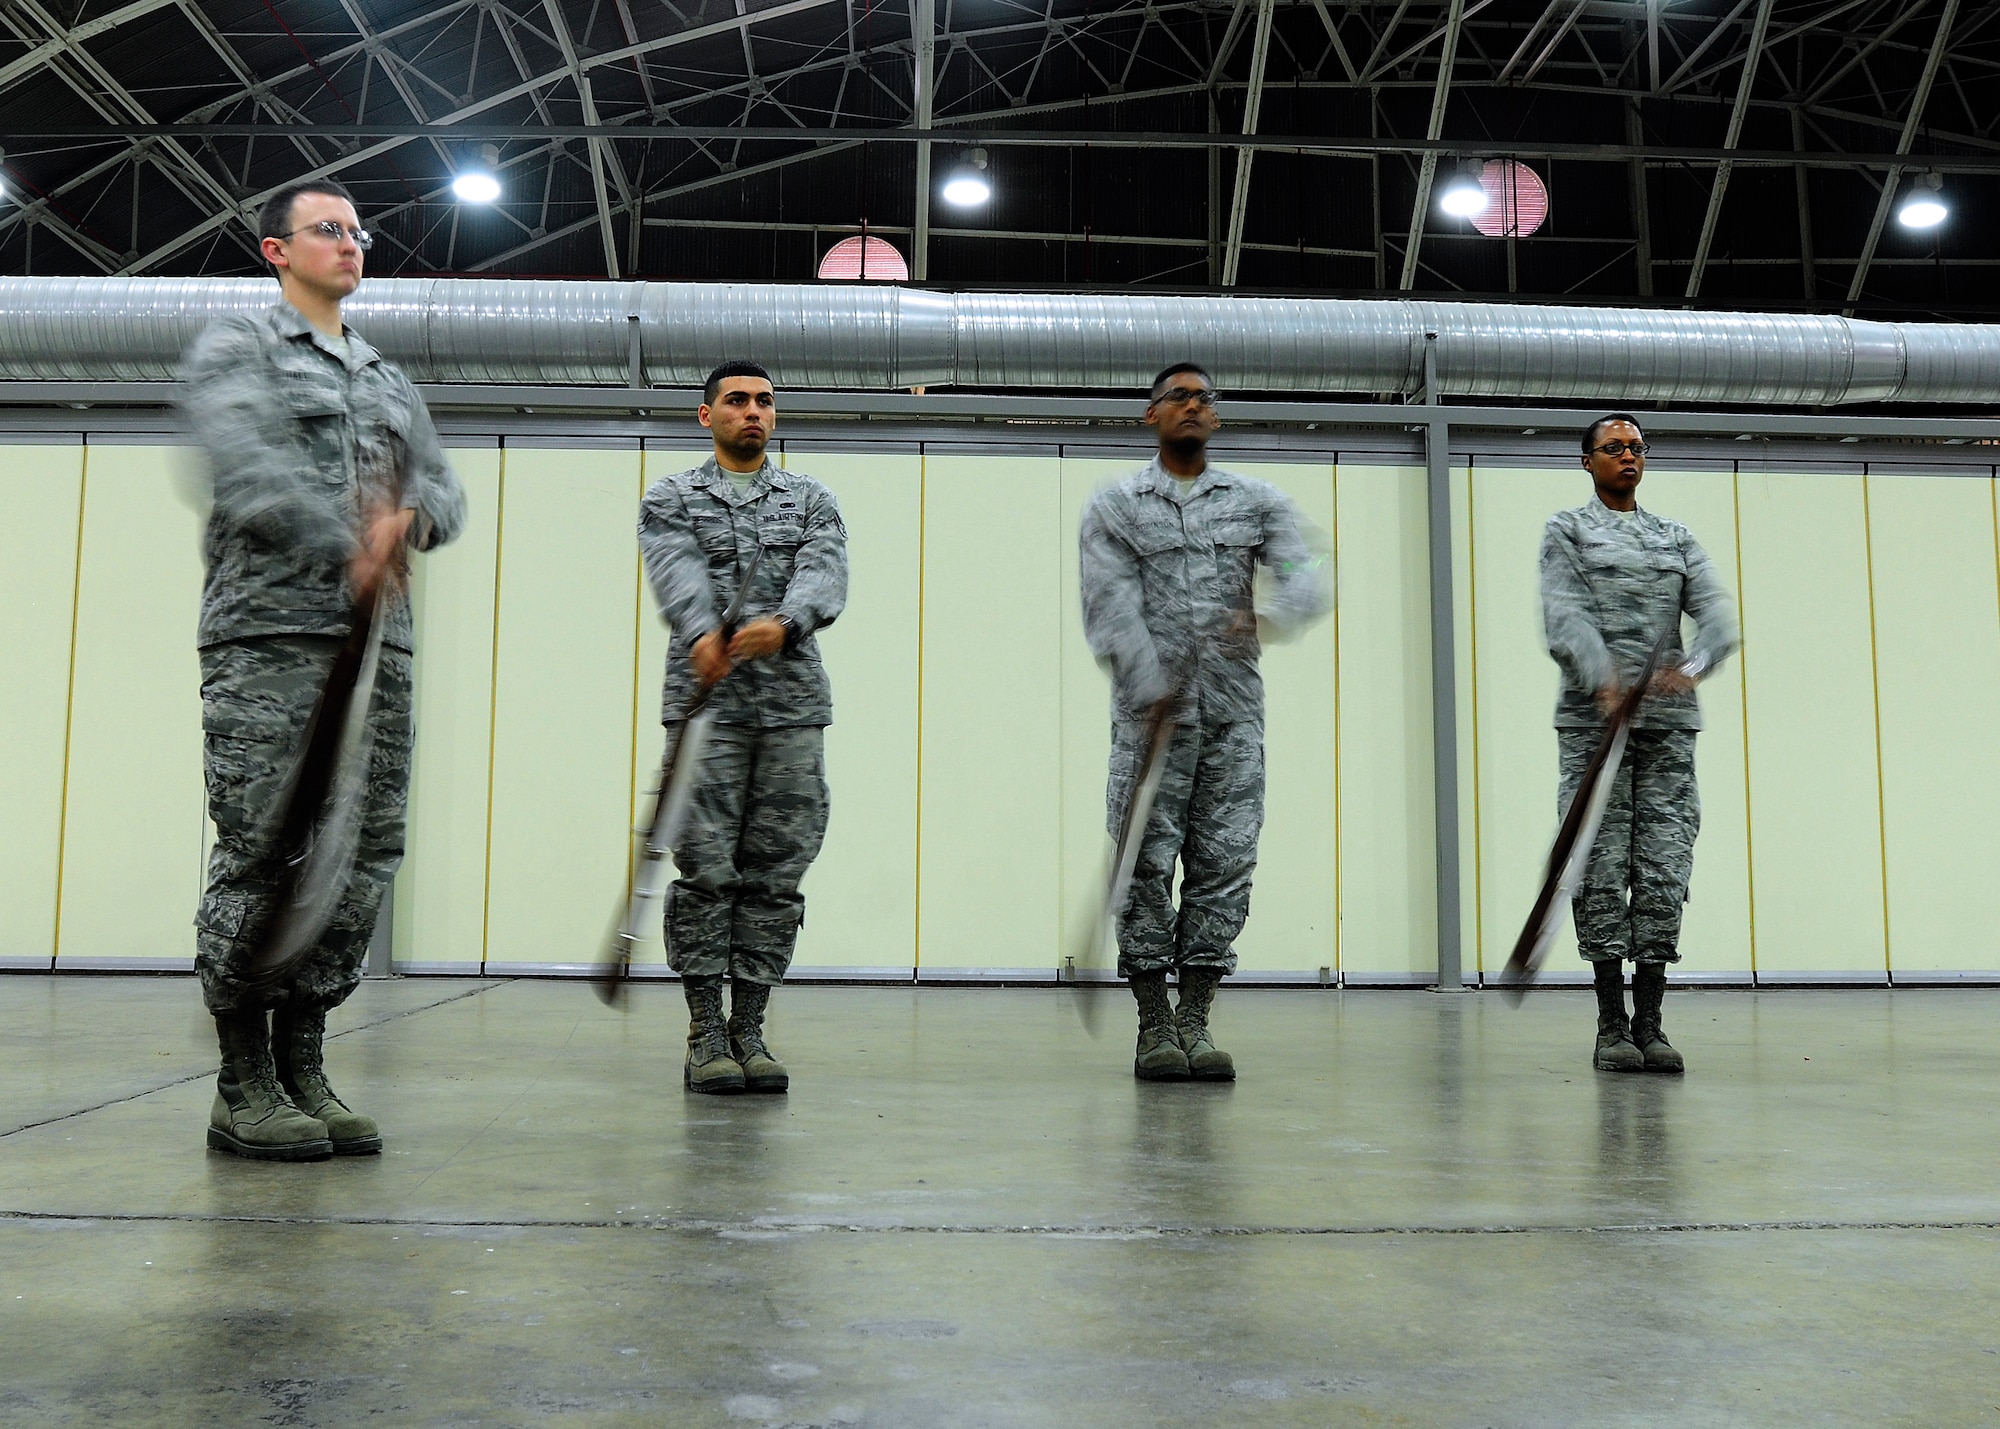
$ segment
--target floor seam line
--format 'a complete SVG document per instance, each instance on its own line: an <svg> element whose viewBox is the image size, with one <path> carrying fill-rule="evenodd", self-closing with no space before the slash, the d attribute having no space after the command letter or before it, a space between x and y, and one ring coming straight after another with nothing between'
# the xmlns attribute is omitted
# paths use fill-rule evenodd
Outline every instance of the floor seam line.
<svg viewBox="0 0 2000 1429"><path fill-rule="evenodd" d="M160 1091L200 1081L215 1074L216 1068L210 1067L191 1074L167 1080L126 1096L117 1097L86 1107L0 1131L0 1141L20 1133L53 1125L144 1098ZM329 1035L328 1040L335 1040L441 1007L445 1007L492 990L515 979L505 979L463 992L423 1007L404 1010Z"/></svg>
<svg viewBox="0 0 2000 1429"><path fill-rule="evenodd" d="M861 1235L959 1237L982 1236L1015 1237L1057 1236L1080 1239L1249 1239L1269 1237L1352 1237L1422 1236L1507 1237L1551 1235L1814 1233L1931 1230L2000 1232L2000 1219L1867 1221L1812 1220L1487 1226L1387 1225L1341 1227L1117 1225L993 1225L985 1226L881 1225L850 1222L764 1222L698 1218L646 1217L635 1219L495 1218L436 1218L384 1216L299 1216L187 1212L88 1212L0 1209L0 1223L61 1221L148 1224L250 1224L276 1226L480 1230L596 1229L629 1231L730 1232L778 1235L836 1232Z"/></svg>

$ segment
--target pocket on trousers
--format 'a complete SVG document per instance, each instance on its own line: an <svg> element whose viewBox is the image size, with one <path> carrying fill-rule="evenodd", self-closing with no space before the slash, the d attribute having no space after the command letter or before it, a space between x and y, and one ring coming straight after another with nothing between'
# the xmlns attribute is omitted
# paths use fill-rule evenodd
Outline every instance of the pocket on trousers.
<svg viewBox="0 0 2000 1429"><path fill-rule="evenodd" d="M240 893L211 892L204 895L198 906L195 923L198 930L231 940L241 937L249 915L249 899Z"/></svg>

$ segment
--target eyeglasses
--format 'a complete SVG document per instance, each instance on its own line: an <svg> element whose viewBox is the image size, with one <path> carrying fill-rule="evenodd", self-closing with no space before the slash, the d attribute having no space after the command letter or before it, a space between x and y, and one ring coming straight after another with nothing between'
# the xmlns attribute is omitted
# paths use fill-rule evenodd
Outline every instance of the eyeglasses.
<svg viewBox="0 0 2000 1429"><path fill-rule="evenodd" d="M364 252L372 249L374 238L369 231L357 227L348 228L333 220L324 220L299 228L278 237L288 239L300 233L314 233L337 243L344 237L350 237L357 247Z"/></svg>
<svg viewBox="0 0 2000 1429"><path fill-rule="evenodd" d="M1216 401L1216 392L1211 388L1196 389L1185 387L1173 387L1153 400L1158 404L1178 405L1193 402L1203 407L1213 408Z"/></svg>
<svg viewBox="0 0 2000 1429"><path fill-rule="evenodd" d="M1628 453L1643 458L1651 449L1650 444L1644 441L1629 443L1613 440L1591 449L1593 453L1599 453L1616 458Z"/></svg>

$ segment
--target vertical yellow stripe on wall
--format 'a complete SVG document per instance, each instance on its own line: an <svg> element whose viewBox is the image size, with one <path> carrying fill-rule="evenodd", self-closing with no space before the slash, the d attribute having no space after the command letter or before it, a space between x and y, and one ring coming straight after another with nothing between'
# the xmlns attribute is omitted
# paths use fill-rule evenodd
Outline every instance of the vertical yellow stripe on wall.
<svg viewBox="0 0 2000 1429"><path fill-rule="evenodd" d="M59 806L53 932L50 950L50 965L52 971L61 945L64 855L67 846L71 742L74 725L77 652L77 630L81 599L83 568L84 521L88 494L90 447L87 442L83 445L75 538L68 667L66 684L61 787Z"/></svg>
<svg viewBox="0 0 2000 1429"><path fill-rule="evenodd" d="M1745 823L1749 952L1753 985L1757 974L1755 863L1753 824L1753 793L1751 782L1747 656L1750 647L1748 612L1744 598L1740 479L1740 466L1732 465L1732 507L1734 515L1735 566L1740 645L1737 658L1737 672L1744 730Z"/></svg>
<svg viewBox="0 0 2000 1429"><path fill-rule="evenodd" d="M1882 907L1885 973L1893 980L1893 963L1890 933L1890 890L1886 799L1883 767L1880 664L1875 593L1874 539L1871 494L1872 479L1864 470L1862 481L1864 547L1867 579L1871 686L1875 742L1875 764L1877 779L1878 842L1882 885Z"/></svg>
<svg viewBox="0 0 2000 1429"><path fill-rule="evenodd" d="M490 946L494 801L495 739L498 715L501 592L505 541L505 510L508 452L504 445L501 450L496 516L497 537L495 542L491 649L489 669L492 685L489 701L488 753L481 938L481 966L483 971Z"/></svg>

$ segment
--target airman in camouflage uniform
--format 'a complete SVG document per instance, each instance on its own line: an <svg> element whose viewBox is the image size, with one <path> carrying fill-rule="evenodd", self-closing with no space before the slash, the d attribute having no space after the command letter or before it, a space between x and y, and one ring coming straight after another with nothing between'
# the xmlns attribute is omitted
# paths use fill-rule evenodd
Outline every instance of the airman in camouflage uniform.
<svg viewBox="0 0 2000 1429"><path fill-rule="evenodd" d="M1263 813L1264 774L1263 703L1257 620L1285 629L1301 626L1331 607L1325 568L1301 537L1298 513L1270 483L1208 466L1205 445L1217 425L1213 384L1201 368L1180 363L1156 378L1146 420L1159 428L1160 454L1147 468L1096 494L1085 509L1080 534L1082 600L1087 643L1113 675L1113 725L1106 817L1114 839L1122 828L1146 757L1151 717L1163 712L1175 726L1139 851L1128 901L1118 920L1118 971L1133 987L1141 1021L1134 1073L1145 1079L1234 1079L1233 1059L1213 1045L1207 1022L1217 985L1237 965L1233 944L1245 923ZM1260 563L1274 576L1270 608L1254 610L1253 579ZM1169 1007L1165 979L1171 969L1180 975L1180 1005ZM1175 862L1182 870L1179 909L1173 903Z"/></svg>
<svg viewBox="0 0 2000 1429"><path fill-rule="evenodd" d="M411 617L394 569L405 542L425 551L455 537L464 520L462 489L445 461L426 407L406 377L339 321L339 301L359 283L364 235L343 188L322 182L282 192L262 214L263 249L279 272L284 299L263 313L219 321L199 338L185 361L186 417L206 454L214 498L205 540L207 572L198 625L207 797L217 836L196 918L197 965L206 1005L216 1019L224 1058L208 1141L215 1148L262 1159L303 1159L380 1151L375 1122L345 1107L326 1082L322 1058L325 1015L356 988L385 888L401 862L412 744ZM246 985L246 964L267 928L282 879L273 844L310 717L359 600L379 587L387 591L382 653L367 726L369 765L352 874L326 928L280 987Z"/></svg>
<svg viewBox="0 0 2000 1429"><path fill-rule="evenodd" d="M847 579L846 534L837 503L829 489L806 475L782 470L764 454L777 413L769 375L752 363L730 361L710 376L698 417L714 431L715 455L698 468L662 477L645 493L638 532L645 565L663 617L672 628L661 713L671 741L680 738L697 690L714 685L706 711L715 719L695 782L687 825L673 854L680 875L668 891L664 921L670 966L680 974L691 1017L685 1084L700 1092L785 1091L789 1076L763 1040L764 1009L789 967L805 910L799 884L822 845L829 809L824 767L824 729L832 719L830 688L815 636L844 609ZM758 548L763 553L734 632L718 629ZM730 1017L722 1019L723 974L732 979Z"/></svg>
<svg viewBox="0 0 2000 1429"><path fill-rule="evenodd" d="M1645 446L1636 421L1621 414L1595 422L1583 437L1584 461L1597 490L1586 505L1550 517L1539 554L1547 644L1563 675L1555 716L1560 755L1559 817L1566 812L1605 729L1606 713L1640 672L1662 630L1673 629L1651 690L1642 702L1572 909L1581 956L1592 964L1601 1015L1594 1064L1605 1070L1681 1071L1684 1061L1660 1030L1666 965L1679 960L1678 939L1700 816L1694 756L1701 715L1694 686L1738 647L1734 605L1704 550L1684 526L1639 508L1633 493L1643 473ZM1634 1014L1628 1022L1624 1007L1623 959L1634 960ZM1681 645L1681 615L1696 622L1692 649Z"/></svg>

